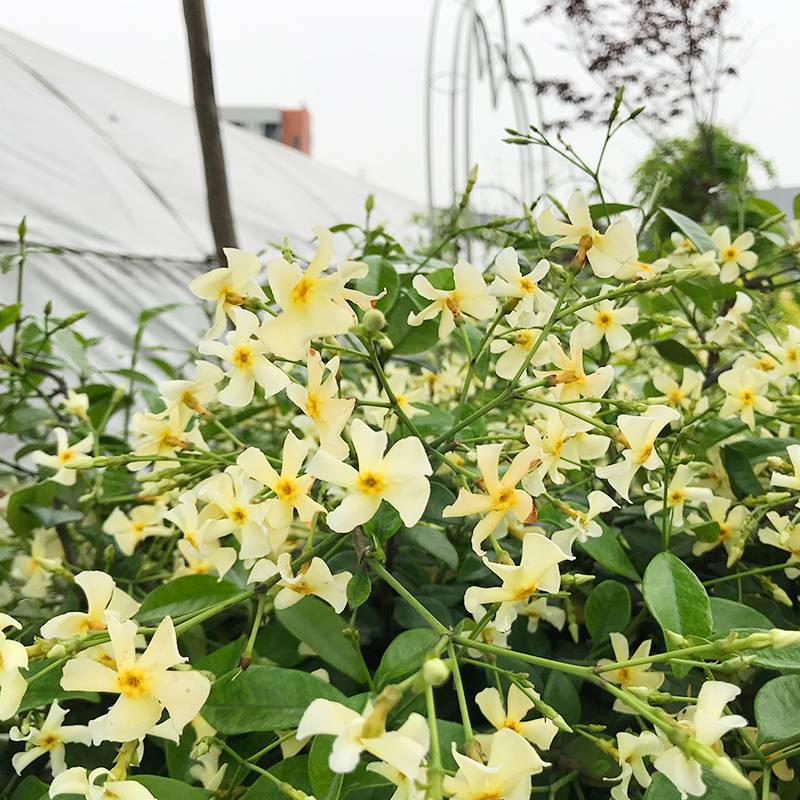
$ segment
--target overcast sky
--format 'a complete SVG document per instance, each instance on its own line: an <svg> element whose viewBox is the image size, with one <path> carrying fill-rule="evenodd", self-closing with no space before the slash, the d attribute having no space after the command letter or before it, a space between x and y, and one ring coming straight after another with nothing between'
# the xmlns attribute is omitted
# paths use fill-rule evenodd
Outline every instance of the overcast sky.
<svg viewBox="0 0 800 800"><path fill-rule="evenodd" d="M215 59L218 99L221 104L308 106L313 116L313 154L317 158L421 201L425 196L423 116L426 39L432 0L293 0L207 0ZM180 0L27 0L0 5L0 25L177 101L189 103L190 88ZM735 0L735 26L746 38L736 57L742 77L731 82L722 94L719 119L739 137L757 147L776 167L778 185L800 186L797 77L800 72L800 0ZM482 182L517 188L517 151L500 143L504 127L515 125L507 98L492 112L485 89L476 90L473 107L474 161L480 162ZM508 0L514 36L533 50L539 69L569 68L568 56L556 46L562 38L558 30L535 33L520 20L532 3ZM623 200L632 165L646 151L647 141L634 131L620 138L610 154L606 179L617 199ZM438 95L435 121L437 200L444 201L448 190L449 153L445 95ZM452 41L458 2L444 0L442 55ZM582 131L575 134L576 146L590 152L598 140L598 132ZM558 179L571 184L575 179L559 171ZM488 203L492 205L491 189L483 190Z"/></svg>

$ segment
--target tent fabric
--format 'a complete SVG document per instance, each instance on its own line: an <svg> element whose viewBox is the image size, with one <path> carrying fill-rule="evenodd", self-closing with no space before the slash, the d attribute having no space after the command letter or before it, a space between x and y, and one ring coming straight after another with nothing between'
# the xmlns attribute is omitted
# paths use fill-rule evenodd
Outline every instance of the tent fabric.
<svg viewBox="0 0 800 800"><path fill-rule="evenodd" d="M15 241L17 225L24 214L29 242L70 250L63 255L34 254L27 264L24 303L35 314L52 298L56 315L87 309L91 315L79 327L82 335L104 337L96 351L103 366L120 366L119 353L128 347L141 310L165 302L194 302L185 283L213 263L214 246L207 215L201 155L193 109L163 98L9 32L0 29L0 247L7 252ZM257 253L287 237L298 252L307 253L314 226L363 221L363 202L370 192L376 197L374 219L387 220L402 231L419 208L414 202L322 164L297 151L227 123L221 124L238 245ZM169 339L172 347L196 343L198 311L175 321L162 316L151 324L150 341ZM0 276L0 297L8 303L14 285L8 275Z"/></svg>

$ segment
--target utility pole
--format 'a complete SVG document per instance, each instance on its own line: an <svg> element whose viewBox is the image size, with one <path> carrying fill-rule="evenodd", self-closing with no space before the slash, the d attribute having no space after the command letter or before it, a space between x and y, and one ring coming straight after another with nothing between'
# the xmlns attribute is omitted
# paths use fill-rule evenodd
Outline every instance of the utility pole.
<svg viewBox="0 0 800 800"><path fill-rule="evenodd" d="M183 6L191 69L194 103L199 137L202 151L209 218L219 263L224 263L223 247L236 247L236 237L230 203L223 150L214 87L211 51L204 0L183 0Z"/></svg>

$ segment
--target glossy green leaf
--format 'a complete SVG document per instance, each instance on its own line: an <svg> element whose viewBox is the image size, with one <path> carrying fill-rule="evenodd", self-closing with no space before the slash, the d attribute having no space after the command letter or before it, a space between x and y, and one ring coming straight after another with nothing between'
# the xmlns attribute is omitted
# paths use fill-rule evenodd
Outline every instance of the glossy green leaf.
<svg viewBox="0 0 800 800"><path fill-rule="evenodd" d="M277 618L296 638L305 643L325 661L336 669L360 683L367 683L368 677L365 668L356 651L354 642L343 633L348 623L333 611L330 606L314 597L306 597L298 603L288 608L276 612Z"/></svg>
<svg viewBox="0 0 800 800"><path fill-rule="evenodd" d="M140 623L159 622L166 616L176 617L204 609L216 603L229 599L242 590L226 580L219 581L216 577L209 575L189 575L181 577L157 587L144 598L140 609L136 616Z"/></svg>
<svg viewBox="0 0 800 800"><path fill-rule="evenodd" d="M260 731L271 731L296 727L305 710L312 700L319 697L339 702L346 699L339 690L316 676L299 670L256 664L232 678L215 683L203 710L203 717L221 733L229 735Z"/></svg>
<svg viewBox="0 0 800 800"><path fill-rule="evenodd" d="M576 544L576 548L586 553L599 564L610 572L627 578L638 583L642 579L619 541L618 532L611 528L605 527L600 537L589 538L584 542Z"/></svg>
<svg viewBox="0 0 800 800"><path fill-rule="evenodd" d="M369 265L369 271L366 277L353 281L351 285L355 289L375 297L385 290L385 295L377 302L376 307L386 314L392 308L396 301L400 290L400 279L393 265L386 259L381 256L367 256L360 260Z"/></svg>
<svg viewBox="0 0 800 800"><path fill-rule="evenodd" d="M369 576L362 572L358 572L352 576L347 585L346 592L349 607L353 609L357 608L367 601L370 595L371 589L371 584Z"/></svg>
<svg viewBox="0 0 800 800"><path fill-rule="evenodd" d="M773 679L763 685L757 694L754 703L754 714L759 733L761 739L774 742L800 734L800 675L784 675Z"/></svg>
<svg viewBox="0 0 800 800"><path fill-rule="evenodd" d="M650 612L665 632L670 631L683 635L692 635L706 638L710 636L712 631L712 617L709 599L705 589L697 577L683 562L670 552L661 552L653 558L645 571L642 588L644 599Z"/></svg>
<svg viewBox="0 0 800 800"><path fill-rule="evenodd" d="M670 218L694 245L699 253L704 253L710 251L716 251L716 247L708 234L704 231L702 227L692 220L681 213L668 208L662 207L661 211Z"/></svg>
<svg viewBox="0 0 800 800"><path fill-rule="evenodd" d="M723 635L736 628L770 629L775 627L768 618L755 609L745 605L728 599L717 597L710 597L710 604L712 619L713 634Z"/></svg>
<svg viewBox="0 0 800 800"><path fill-rule="evenodd" d="M683 366L698 368L700 365L695 355L684 345L674 339L669 339L654 342L653 345L661 357L670 362Z"/></svg>
<svg viewBox="0 0 800 800"><path fill-rule="evenodd" d="M378 690L389 684L398 682L420 667L423 659L431 650L439 639L438 635L431 630L423 628L416 628L400 633L388 646L375 673L375 685Z"/></svg>
<svg viewBox="0 0 800 800"><path fill-rule="evenodd" d="M30 509L51 506L55 497L57 485L50 481L33 485L18 490L9 497L6 514L7 523L15 533L22 536L28 535L34 528L42 526L40 521Z"/></svg>
<svg viewBox="0 0 800 800"><path fill-rule="evenodd" d="M615 580L606 580L595 587L589 594L584 611L585 623L594 643L603 642L611 632L624 630L631 618L631 599L629 591L625 585Z"/></svg>
<svg viewBox="0 0 800 800"><path fill-rule="evenodd" d="M131 775L132 779L146 787L157 800L207 800L212 797L212 793L199 787L190 785L185 782L166 777L149 775Z"/></svg>
<svg viewBox="0 0 800 800"><path fill-rule="evenodd" d="M443 532L434 528L420 525L412 528L403 529L397 540L403 544L410 544L428 553L452 569L457 569L459 562L458 552Z"/></svg>

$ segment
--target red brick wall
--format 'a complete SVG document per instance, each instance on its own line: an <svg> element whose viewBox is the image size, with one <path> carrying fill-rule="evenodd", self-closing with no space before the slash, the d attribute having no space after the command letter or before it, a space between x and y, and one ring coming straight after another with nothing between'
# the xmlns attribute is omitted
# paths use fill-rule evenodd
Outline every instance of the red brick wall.
<svg viewBox="0 0 800 800"><path fill-rule="evenodd" d="M311 119L308 110L303 108L294 110L282 110L282 143L295 148L306 154L311 154Z"/></svg>

